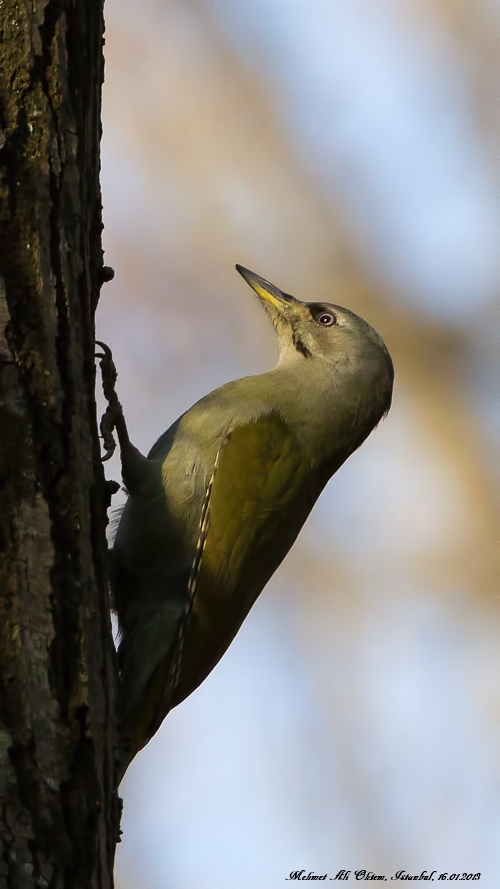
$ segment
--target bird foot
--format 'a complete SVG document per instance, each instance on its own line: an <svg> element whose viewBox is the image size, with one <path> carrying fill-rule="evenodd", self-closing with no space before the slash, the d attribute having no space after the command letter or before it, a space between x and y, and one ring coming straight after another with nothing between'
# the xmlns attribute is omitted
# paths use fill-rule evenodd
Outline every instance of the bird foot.
<svg viewBox="0 0 500 889"><path fill-rule="evenodd" d="M118 398L115 388L117 373L111 350L106 344L100 341L96 341L96 345L104 351L95 353L95 357L99 359L101 374L103 393L108 405L100 421L100 431L105 451L102 457L102 462L109 460L116 449L116 442L113 433L119 421L123 419L123 410Z"/></svg>

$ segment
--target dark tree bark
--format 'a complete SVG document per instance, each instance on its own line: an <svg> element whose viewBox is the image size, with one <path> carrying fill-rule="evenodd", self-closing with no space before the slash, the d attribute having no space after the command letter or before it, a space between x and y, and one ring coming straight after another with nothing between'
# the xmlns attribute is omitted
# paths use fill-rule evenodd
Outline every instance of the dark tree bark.
<svg viewBox="0 0 500 889"><path fill-rule="evenodd" d="M101 203L99 180L100 105L103 74L103 0L0 0L0 888L23 889L34 887L110 887L119 810L115 782L114 694L115 668L107 588L104 496L105 486L100 457L94 394L94 313L102 280Z"/></svg>

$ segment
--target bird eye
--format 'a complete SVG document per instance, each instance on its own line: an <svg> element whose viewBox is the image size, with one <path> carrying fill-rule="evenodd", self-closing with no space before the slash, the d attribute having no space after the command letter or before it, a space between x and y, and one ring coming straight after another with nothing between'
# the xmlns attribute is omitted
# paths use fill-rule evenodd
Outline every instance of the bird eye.
<svg viewBox="0 0 500 889"><path fill-rule="evenodd" d="M337 320L336 315L332 313L323 312L316 319L319 324L326 327L332 326L336 324Z"/></svg>

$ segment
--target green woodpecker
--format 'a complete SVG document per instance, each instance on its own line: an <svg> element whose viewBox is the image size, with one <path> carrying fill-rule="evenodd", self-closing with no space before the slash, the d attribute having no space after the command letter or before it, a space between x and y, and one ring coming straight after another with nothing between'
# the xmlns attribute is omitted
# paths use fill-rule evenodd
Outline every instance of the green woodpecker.
<svg viewBox="0 0 500 889"><path fill-rule="evenodd" d="M290 549L324 486L346 459L360 446L390 408L393 383L393 364L382 339L369 324L349 310L328 303L302 302L242 266L235 267L258 295L278 334L280 357L277 367L266 373L229 382L197 402L162 435L145 458L130 442L114 386L116 371L108 372L107 396L110 403L102 428L106 444L112 426L117 430L121 451L123 479L129 495L120 520L111 556L112 595L120 626L119 664L120 668L119 716L122 735L120 778L136 753L152 738L168 712L196 689L222 657L266 583ZM105 348L102 370L111 353Z"/></svg>

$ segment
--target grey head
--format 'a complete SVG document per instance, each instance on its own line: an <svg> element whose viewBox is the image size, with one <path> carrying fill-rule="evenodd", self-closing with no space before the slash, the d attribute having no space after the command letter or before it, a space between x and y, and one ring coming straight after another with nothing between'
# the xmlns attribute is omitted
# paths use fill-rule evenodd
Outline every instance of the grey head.
<svg viewBox="0 0 500 889"><path fill-rule="evenodd" d="M302 301L284 292L268 281L240 265L236 265L237 270L256 293L270 318L277 333L280 351L279 367L292 368L309 378L317 380L321 378L330 386L334 381L347 383L360 394L360 390L370 391L373 398L378 404L380 417L388 412L391 402L394 373L391 357L382 339L370 324L350 310L331 303Z"/></svg>

